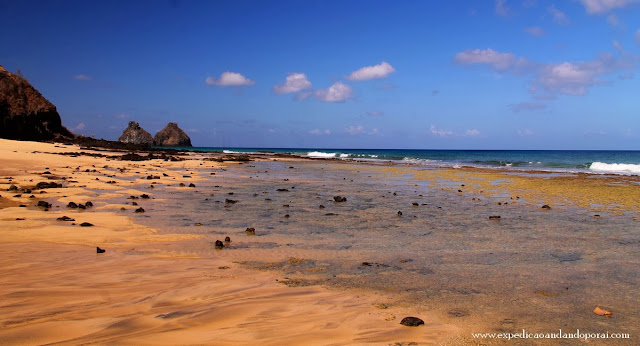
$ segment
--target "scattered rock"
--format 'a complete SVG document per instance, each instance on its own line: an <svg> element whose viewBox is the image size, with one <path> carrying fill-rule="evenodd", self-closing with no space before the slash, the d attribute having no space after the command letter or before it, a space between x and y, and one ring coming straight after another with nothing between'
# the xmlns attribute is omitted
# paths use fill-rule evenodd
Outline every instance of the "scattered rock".
<svg viewBox="0 0 640 346"><path fill-rule="evenodd" d="M415 202L413 202L412 205L417 207L418 205L419 207L419 203Z"/></svg>
<svg viewBox="0 0 640 346"><path fill-rule="evenodd" d="M8 190L9 191L17 191L18 189L19 188L15 185L11 184Z"/></svg>
<svg viewBox="0 0 640 346"><path fill-rule="evenodd" d="M238 200L225 199L225 203L228 204L234 204L238 202Z"/></svg>
<svg viewBox="0 0 640 346"><path fill-rule="evenodd" d="M188 187L194 188L197 186L195 184L191 183L190 183Z"/></svg>
<svg viewBox="0 0 640 346"><path fill-rule="evenodd" d="M102 249L98 247L96 247L96 252L99 253L103 253L107 251L104 249Z"/></svg>
<svg viewBox="0 0 640 346"><path fill-rule="evenodd" d="M497 220L501 219L501 216L497 215L496 215L489 216L489 219L492 220Z"/></svg>
<svg viewBox="0 0 640 346"><path fill-rule="evenodd" d="M56 188L61 188L63 184L59 184L54 182L40 182L38 183L37 183L35 188L37 189Z"/></svg>
<svg viewBox="0 0 640 346"><path fill-rule="evenodd" d="M73 202L69 202L67 205L68 208L72 208L73 209L78 208L78 205L77 204Z"/></svg>
<svg viewBox="0 0 640 346"><path fill-rule="evenodd" d="M37 206L40 207L47 208L51 208L52 205L49 203L45 201L38 201Z"/></svg>
<svg viewBox="0 0 640 346"><path fill-rule="evenodd" d="M227 244L228 243L232 241L231 240L229 236L226 236L224 240Z"/></svg>
<svg viewBox="0 0 640 346"><path fill-rule="evenodd" d="M215 243L215 247L216 249L220 249L224 248L224 245L222 241L218 240L216 240Z"/></svg>
<svg viewBox="0 0 640 346"><path fill-rule="evenodd" d="M81 209L86 209L86 206L82 204L78 204L78 208Z"/></svg>
<svg viewBox="0 0 640 346"><path fill-rule="evenodd" d="M141 206L139 209L138 207L135 211L135 213L144 213L145 211Z"/></svg>
<svg viewBox="0 0 640 346"><path fill-rule="evenodd" d="M346 202L348 198L340 196L338 195L339 196L334 196L333 198L335 202Z"/></svg>
<svg viewBox="0 0 640 346"><path fill-rule="evenodd" d="M540 208L544 209L549 210L552 208L550 206L545 204L546 205L544 205Z"/></svg>
<svg viewBox="0 0 640 346"><path fill-rule="evenodd" d="M403 215L402 211L398 211L397 214L398 216L402 216Z"/></svg>
<svg viewBox="0 0 640 346"><path fill-rule="evenodd" d="M251 227L247 228L246 227L245 234L250 235L255 235L255 228Z"/></svg>
<svg viewBox="0 0 640 346"><path fill-rule="evenodd" d="M93 203L91 201L87 201L85 204L86 207L93 207Z"/></svg>
<svg viewBox="0 0 640 346"><path fill-rule="evenodd" d="M323 209L326 207L324 205L320 205L319 208L319 209Z"/></svg>
<svg viewBox="0 0 640 346"><path fill-rule="evenodd" d="M279 192L288 192L289 190L285 188L280 188L276 190Z"/></svg>
<svg viewBox="0 0 640 346"><path fill-rule="evenodd" d="M140 197L140 198L145 199L150 199L150 196L146 194L142 194Z"/></svg>
<svg viewBox="0 0 640 346"><path fill-rule="evenodd" d="M424 325L424 321L419 318L415 317L406 317L401 320L400 324L407 326L414 327L416 327L420 325Z"/></svg>
<svg viewBox="0 0 640 346"><path fill-rule="evenodd" d="M84 222L79 225L82 227L89 227L94 226L94 225L88 222Z"/></svg>
<svg viewBox="0 0 640 346"><path fill-rule="evenodd" d="M611 316L612 314L612 312L607 310L601 309L598 305L594 310L593 312L598 315L603 316Z"/></svg>
<svg viewBox="0 0 640 346"><path fill-rule="evenodd" d="M59 221L75 221L75 219L65 216L63 216L56 219Z"/></svg>

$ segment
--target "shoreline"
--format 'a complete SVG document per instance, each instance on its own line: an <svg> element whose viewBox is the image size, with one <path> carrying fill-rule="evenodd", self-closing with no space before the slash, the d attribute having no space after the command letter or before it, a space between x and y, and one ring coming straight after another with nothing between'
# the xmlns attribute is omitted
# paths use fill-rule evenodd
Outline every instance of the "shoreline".
<svg viewBox="0 0 640 346"><path fill-rule="evenodd" d="M64 342L187 343L229 344L256 341L267 344L291 343L332 344L415 342L422 344L461 344L491 342L471 339L469 332L518 331L520 319L535 327L526 315L505 319L505 312L487 305L485 313L468 299L482 296L486 303L505 293L487 283L475 282L483 277L473 270L492 270L494 263L527 264L527 256L497 252L502 247L487 241L484 233L468 233L456 218L470 218L465 222L506 235L527 225L525 220L544 221L547 215L571 215L575 210L586 220L590 235L606 220L637 225L639 212L638 177L580 174L565 176L532 172L522 175L483 169L420 169L410 166L354 163L350 161L250 155L255 161L246 161L225 153L187 153L182 160L119 161L93 154L105 152L63 145L1 140L0 186L7 189L10 183L30 188L41 181L62 182L66 187L30 191L37 198L13 197L13 192L0 191L1 252L11 258L0 263L13 273L0 282L9 301L0 310L4 315L0 335L24 341L42 329L42 339L28 343ZM514 285L514 299L523 299L547 306L541 299L566 299L559 282L568 282L572 290L585 290L583 279L573 283L567 264L603 259L589 244L585 250L559 245L547 255L556 262L530 268L527 277L546 272L546 265L554 265L558 279ZM615 308L614 314L632 318L619 303L604 297L601 302L590 300L602 287L598 285L585 301L567 296L574 313L586 309L578 321L592 321L591 303ZM537 251L521 248L517 241L547 239L557 242L556 235L538 230L508 242L529 256L540 256ZM426 267L421 267L422 250L403 246L404 233L425 238ZM500 225L463 215L480 207L503 216ZM416 328L400 326L399 320L407 316L421 317L427 325ZM86 292L81 301L68 306L46 297L50 295L71 299L77 292ZM212 242L229 234L234 242L221 251L213 250ZM613 240L633 245L637 235L630 231L616 235ZM347 239L336 233L304 233L309 226L313 230L346 228ZM393 236L401 240L388 251L384 246L390 241L384 229L401 231ZM388 218L371 208L377 205L388 213L403 209L406 216ZM244 227L264 223L256 237L244 237ZM68 202L84 203L91 200L94 206L84 210L66 209ZM343 205L327 201L336 193L346 193L350 202ZM54 205L48 213L32 205L41 198ZM56 330L71 320L75 326L67 335ZM386 278L398 288L375 284L376 277ZM66 152L85 151L84 155L52 155L44 152ZM33 307L51 305L57 308L42 314ZM76 225L55 220L63 216L74 217ZM459 241L472 243L470 252L454 244ZM125 292L124 278L136 284L135 289ZM211 315L217 313L243 317L226 320ZM225 204L225 199L240 200L240 208ZM297 194L275 191L282 187L296 188ZM58 281L45 276L50 270L61 274ZM345 179L343 185L323 187L325 183L338 183L336 178ZM349 230L348 224L366 223L366 227ZM200 203L207 212L187 211ZM383 192L387 197L374 203L370 199ZM105 254L95 254L95 245L108 250ZM22 268L29 268L33 275L20 276ZM214 295L231 290L222 301ZM92 222L94 227L79 227L80 222ZM412 274L428 281L411 282ZM131 311L123 308L124 302L133 302ZM16 307L29 307L28 313L17 312ZM349 241L353 250L339 250ZM150 199L128 199L148 194ZM325 211L317 211L320 203L327 205ZM551 204L551 214L540 206ZM134 213L137 208L147 209L147 213ZM462 270L461 277L446 278ZM424 197L424 204L410 206ZM436 287L422 286L435 281ZM160 218L154 228L153 216ZM371 236L362 232L371 227ZM46 255L34 258L32 252ZM486 256L496 253L498 260Z"/></svg>

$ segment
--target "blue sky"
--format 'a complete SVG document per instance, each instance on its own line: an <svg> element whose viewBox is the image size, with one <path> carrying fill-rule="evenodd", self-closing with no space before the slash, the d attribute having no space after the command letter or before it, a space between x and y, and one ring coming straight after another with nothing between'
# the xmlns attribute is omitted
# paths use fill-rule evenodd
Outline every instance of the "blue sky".
<svg viewBox="0 0 640 346"><path fill-rule="evenodd" d="M18 1L0 0L0 42L0 64L12 72L17 69L57 107L64 124L76 133L116 140L131 119L153 134L174 120L189 134L195 146L258 147L478 149L640 149L640 0L583 0L550 2L541 0L455 1Z"/></svg>

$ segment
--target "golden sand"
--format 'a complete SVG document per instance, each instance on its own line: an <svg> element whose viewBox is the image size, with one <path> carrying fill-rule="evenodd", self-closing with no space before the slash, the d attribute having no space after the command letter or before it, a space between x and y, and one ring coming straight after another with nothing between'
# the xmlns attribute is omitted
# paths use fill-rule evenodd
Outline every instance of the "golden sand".
<svg viewBox="0 0 640 346"><path fill-rule="evenodd" d="M246 269L226 259L203 259L194 254L173 250L166 245L198 237L184 234L158 234L156 230L134 223L130 216L136 207L130 204L108 204L114 198L145 194L153 195L152 182L170 184L172 189L187 188L178 186L175 177L189 176L188 183L201 181L210 169L217 168L222 164L199 160L197 155L191 155L189 160L177 162L152 161L128 162L88 156L62 156L54 153L80 151L79 147L41 143L0 140L0 289L0 344L90 343L113 344L207 344L226 345L249 344L273 345L294 344L388 344L404 342L431 344L456 336L458 328L440 322L427 311L400 307L381 308L374 306L375 298L366 292L335 292L317 286L289 287L278 282L277 274ZM23 189L48 180L44 170L59 178L67 177L64 188L46 189L47 194L29 193L6 191L12 183ZM410 315L421 316L427 326L413 328L400 325L398 320ZM70 201L83 203L90 200L95 207L80 211L68 211L65 206ZM121 169L116 177L110 177L100 173L105 166ZM50 212L34 206L40 199L55 204ZM76 219L73 223L56 220L63 215ZM172 177L164 177L160 172L172 168ZM96 255L96 246L106 249L106 253ZM147 175L159 175L160 179L146 180ZM92 223L94 227L79 227L82 222ZM291 258L292 264L304 259Z"/></svg>

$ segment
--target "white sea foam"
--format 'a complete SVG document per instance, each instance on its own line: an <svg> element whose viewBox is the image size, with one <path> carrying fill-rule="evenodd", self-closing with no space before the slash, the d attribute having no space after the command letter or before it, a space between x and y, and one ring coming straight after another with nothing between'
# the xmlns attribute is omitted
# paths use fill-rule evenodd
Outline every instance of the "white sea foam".
<svg viewBox="0 0 640 346"><path fill-rule="evenodd" d="M340 156L338 157L343 158L347 158L351 155L349 154L340 154Z"/></svg>
<svg viewBox="0 0 640 346"><path fill-rule="evenodd" d="M223 153L230 154L237 154L241 152L228 150L223 150Z"/></svg>
<svg viewBox="0 0 640 346"><path fill-rule="evenodd" d="M613 163L613 164L598 162L593 162L590 167L590 170L603 173L620 173L636 175L640 175L640 164L623 164Z"/></svg>
<svg viewBox="0 0 640 346"><path fill-rule="evenodd" d="M325 158L331 158L336 157L336 153L328 153L316 151L312 152L308 152L307 155L308 157Z"/></svg>

